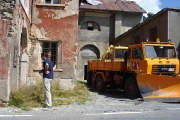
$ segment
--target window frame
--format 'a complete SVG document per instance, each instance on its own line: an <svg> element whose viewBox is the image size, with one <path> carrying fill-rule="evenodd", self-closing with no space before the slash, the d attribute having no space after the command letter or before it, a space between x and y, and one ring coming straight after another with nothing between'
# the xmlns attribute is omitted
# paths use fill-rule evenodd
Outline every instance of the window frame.
<svg viewBox="0 0 180 120"><path fill-rule="evenodd" d="M141 57L143 57L143 50L142 47L132 48L132 59L141 59ZM137 56L137 54L136 54L136 50L138 50L139 51L139 54L140 56ZM140 57L140 56L142 56Z"/></svg>
<svg viewBox="0 0 180 120"><path fill-rule="evenodd" d="M39 39L41 46L42 49L41 49L43 52L43 43L47 42L48 43L54 42L57 43L56 46L56 66L57 70L59 68L61 68L62 60L62 56L63 58L62 53L62 41L58 40L43 40Z"/></svg>
<svg viewBox="0 0 180 120"><path fill-rule="evenodd" d="M58 0L58 3L52 3L55 1L53 0L49 0L52 2L50 3L46 3L47 0L44 0L44 4L57 4L61 4L62 0Z"/></svg>

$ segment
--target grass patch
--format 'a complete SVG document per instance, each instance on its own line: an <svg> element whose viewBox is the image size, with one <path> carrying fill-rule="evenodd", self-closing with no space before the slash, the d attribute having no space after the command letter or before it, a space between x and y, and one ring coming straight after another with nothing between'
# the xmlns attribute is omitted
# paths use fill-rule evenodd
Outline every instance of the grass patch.
<svg viewBox="0 0 180 120"><path fill-rule="evenodd" d="M11 92L11 95L9 103L10 106L15 106L24 110L29 110L34 107L41 107L45 104L44 101L44 90L43 83L41 82L39 83L38 83L34 86L29 86L23 85L25 86L20 87L18 91L15 91ZM67 105L72 103L83 104L88 100L90 100L88 89L85 82L79 81L76 82L76 86L75 87L73 90L63 90L59 87L59 83L57 81L53 81L53 83L51 86L51 90L52 96L53 106Z"/></svg>

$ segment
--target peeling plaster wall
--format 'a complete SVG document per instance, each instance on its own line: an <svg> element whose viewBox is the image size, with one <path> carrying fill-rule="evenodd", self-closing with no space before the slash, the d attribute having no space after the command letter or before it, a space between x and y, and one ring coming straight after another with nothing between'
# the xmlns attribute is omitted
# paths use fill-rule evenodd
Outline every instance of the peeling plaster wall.
<svg viewBox="0 0 180 120"><path fill-rule="evenodd" d="M75 80L76 78L76 74L75 74L77 62L78 30L78 8L79 2L76 0L64 0L63 2L63 6L55 6L40 5L38 4L43 4L43 1L37 0L36 1L35 5L34 3L33 16L32 23L33 23L31 31L31 33L35 42L34 43L34 51L36 52L32 52L32 57L33 61L31 62L30 71L33 71L33 69L41 69L36 67L41 67L41 58L40 54L42 51L42 42L45 41L54 41L59 42L59 47L58 56L60 56L57 64L57 68L63 70L63 72L59 72L55 71L55 79L70 79ZM35 72L32 72L31 75L32 75L34 79L39 79L39 75Z"/></svg>
<svg viewBox="0 0 180 120"><path fill-rule="evenodd" d="M7 36L8 35L9 21L7 20L0 20L0 37L1 35L0 42L0 65L1 63L0 72L0 99L4 101L8 101L9 98L8 98L10 90L9 92L9 81L10 75L9 77L10 70L9 55L8 56L9 50L9 42Z"/></svg>
<svg viewBox="0 0 180 120"><path fill-rule="evenodd" d="M1 78L0 79L0 99L3 101L8 101L10 92L16 89L18 89L18 86L20 81L19 77L20 75L19 71L20 65L19 61L21 56L20 48L20 43L22 28L26 28L27 29L27 33L29 33L30 26L30 22L25 13L24 10L19 2L19 0L9 0L3 1L5 0L0 0L0 26L0 33L2 37L0 39L1 40L0 45L1 46L0 49L1 53L0 58L0 62L3 66L2 68L1 66L0 74ZM17 52L16 62L12 62L15 60L14 53L14 49L15 45L17 49L16 54Z"/></svg>

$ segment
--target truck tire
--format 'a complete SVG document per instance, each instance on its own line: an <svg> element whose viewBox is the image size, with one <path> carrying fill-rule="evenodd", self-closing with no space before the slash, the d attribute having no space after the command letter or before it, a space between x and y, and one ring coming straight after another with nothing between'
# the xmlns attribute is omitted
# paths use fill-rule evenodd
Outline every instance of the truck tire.
<svg viewBox="0 0 180 120"><path fill-rule="evenodd" d="M93 72L91 71L89 71L88 74L87 79L87 83L88 85L92 85Z"/></svg>
<svg viewBox="0 0 180 120"><path fill-rule="evenodd" d="M127 97L131 99L135 99L139 97L140 95L139 89L135 78L133 77L129 77L125 82L124 90Z"/></svg>
<svg viewBox="0 0 180 120"><path fill-rule="evenodd" d="M105 92L106 88L105 81L104 83L103 79L101 75L98 75L96 78L96 90L99 92Z"/></svg>

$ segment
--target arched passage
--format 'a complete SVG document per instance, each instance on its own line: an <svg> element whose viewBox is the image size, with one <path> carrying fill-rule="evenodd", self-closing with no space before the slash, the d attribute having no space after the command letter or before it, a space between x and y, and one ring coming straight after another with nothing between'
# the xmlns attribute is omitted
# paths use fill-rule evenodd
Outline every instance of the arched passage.
<svg viewBox="0 0 180 120"><path fill-rule="evenodd" d="M99 59L100 57L100 53L99 49L95 46L90 44L86 45L84 45L80 50L78 58L77 73L77 78L82 79L84 79L86 75L86 72L85 72L87 69L87 62L91 59Z"/></svg>
<svg viewBox="0 0 180 120"><path fill-rule="evenodd" d="M85 59L99 59L100 58L100 54L99 50L96 46L92 45L87 45L83 46L80 50L80 53L79 53L82 58Z"/></svg>

